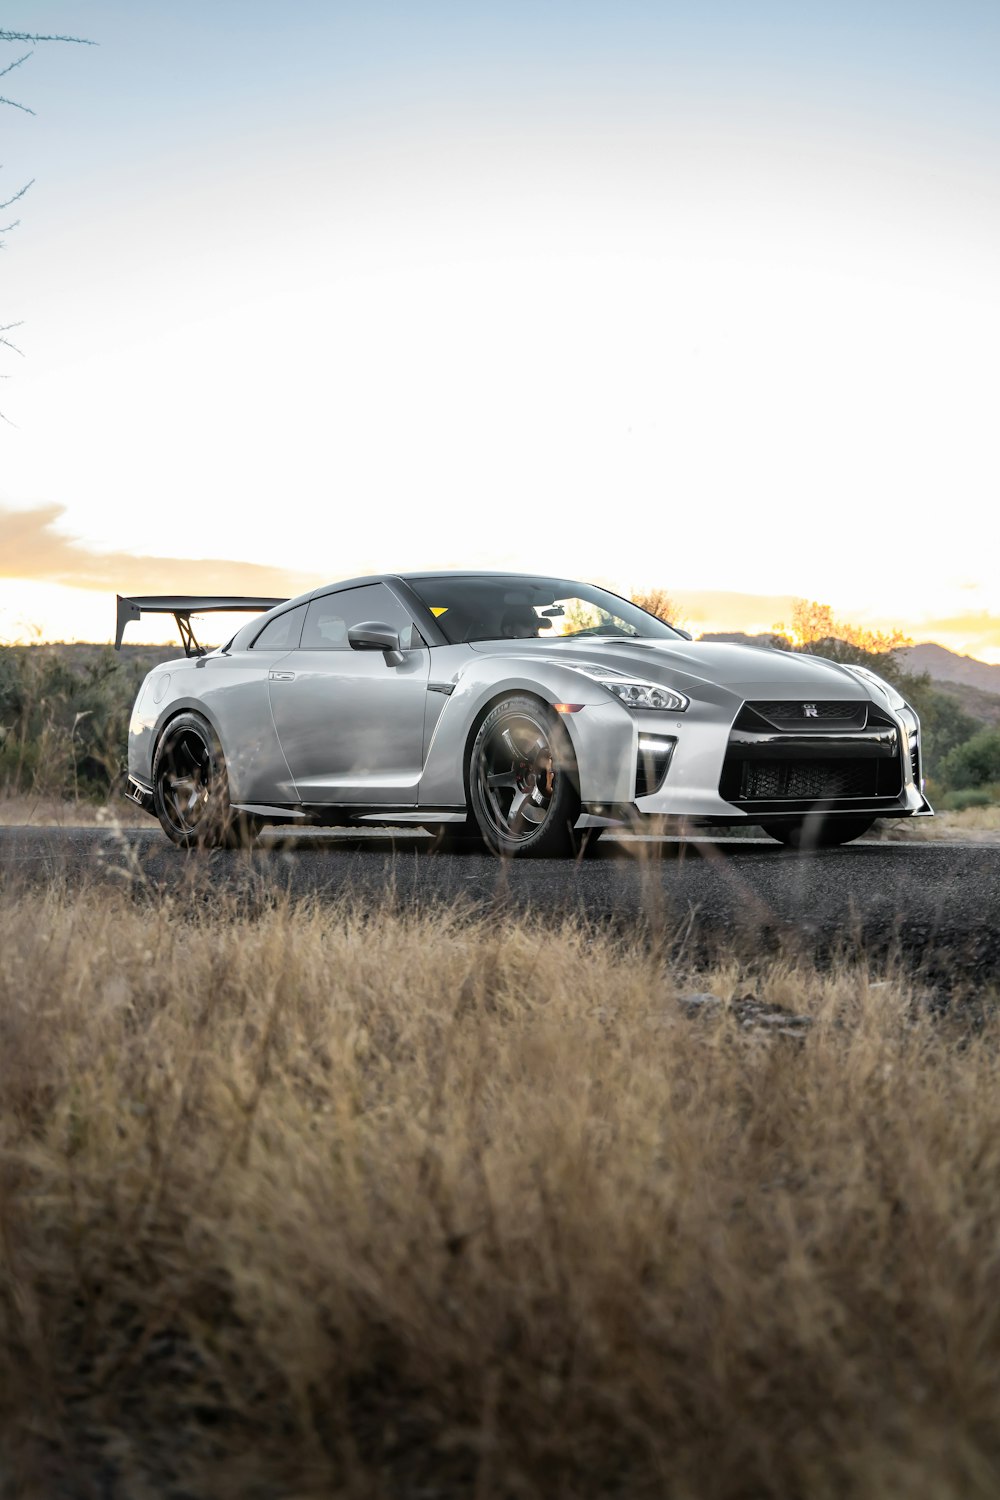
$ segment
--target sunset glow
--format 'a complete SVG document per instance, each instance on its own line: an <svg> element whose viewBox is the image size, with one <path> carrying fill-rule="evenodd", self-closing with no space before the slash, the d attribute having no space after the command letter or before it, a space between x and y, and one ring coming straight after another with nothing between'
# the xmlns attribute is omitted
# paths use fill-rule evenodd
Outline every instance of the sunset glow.
<svg viewBox="0 0 1000 1500"><path fill-rule="evenodd" d="M590 579L622 592L661 586L679 602L691 630L769 631L800 596L830 603L836 616L1000 663L1000 459L994 434L1000 333L998 172L1000 15L988 5L837 7L617 4L297 4L276 33L262 5L135 7L118 1L86 7L95 49L40 48L18 80L36 116L6 115L5 180L36 178L5 257L4 321L20 318L24 359L6 359L0 488L0 637L110 639L116 592L293 592L357 573L441 567L506 568ZM80 31L79 6L54 2L45 29Z"/></svg>

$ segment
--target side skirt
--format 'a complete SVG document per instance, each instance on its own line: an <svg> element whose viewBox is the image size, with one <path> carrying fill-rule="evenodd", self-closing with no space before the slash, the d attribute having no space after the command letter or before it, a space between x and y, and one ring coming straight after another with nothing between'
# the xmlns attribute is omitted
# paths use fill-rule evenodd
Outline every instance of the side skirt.
<svg viewBox="0 0 1000 1500"><path fill-rule="evenodd" d="M236 811L248 814L266 822L315 826L341 827L362 824L409 824L466 822L467 809L430 807L417 810L410 805L397 809L386 807L376 811L369 805L300 804L288 805L259 804L233 804Z"/></svg>
<svg viewBox="0 0 1000 1500"><path fill-rule="evenodd" d="M152 788L139 780L130 773L122 790L122 795L139 807L150 816L155 816Z"/></svg>

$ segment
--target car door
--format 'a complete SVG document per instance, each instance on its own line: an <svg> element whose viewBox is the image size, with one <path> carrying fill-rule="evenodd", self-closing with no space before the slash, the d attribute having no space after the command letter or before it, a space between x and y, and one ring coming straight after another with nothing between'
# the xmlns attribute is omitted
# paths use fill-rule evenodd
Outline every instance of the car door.
<svg viewBox="0 0 1000 1500"><path fill-rule="evenodd" d="M386 584L380 583L329 592L309 602L299 645L275 664L269 676L269 693L276 731L302 803L414 805L422 767L423 733L430 655L408 611ZM396 662L384 651L352 649L347 636L352 625L378 621L399 630L402 651Z"/></svg>

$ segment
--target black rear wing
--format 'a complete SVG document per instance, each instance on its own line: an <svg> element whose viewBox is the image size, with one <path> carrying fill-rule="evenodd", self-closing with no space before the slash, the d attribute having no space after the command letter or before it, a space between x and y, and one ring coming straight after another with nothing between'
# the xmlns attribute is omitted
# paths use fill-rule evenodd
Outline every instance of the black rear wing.
<svg viewBox="0 0 1000 1500"><path fill-rule="evenodd" d="M282 598L235 596L149 596L125 597L118 594L115 650L120 649L125 629L128 623L139 620L142 614L156 613L173 615L179 631L186 657L203 655L205 649L197 643L191 625L191 615L213 612L265 612L287 601Z"/></svg>

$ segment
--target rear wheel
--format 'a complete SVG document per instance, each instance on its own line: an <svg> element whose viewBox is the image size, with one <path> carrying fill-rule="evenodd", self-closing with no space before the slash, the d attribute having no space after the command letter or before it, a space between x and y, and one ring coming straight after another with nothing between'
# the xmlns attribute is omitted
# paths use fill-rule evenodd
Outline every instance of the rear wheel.
<svg viewBox="0 0 1000 1500"><path fill-rule="evenodd" d="M153 790L154 808L161 825L168 837L181 847L238 847L248 845L259 831L259 824L247 815L236 812L231 806L225 762L221 747L211 726L197 713L183 713L169 723L155 752L153 767Z"/></svg>
<svg viewBox="0 0 1000 1500"><path fill-rule="evenodd" d="M488 847L497 855L555 857L574 853L574 827L580 812L575 763L566 731L550 708L527 696L513 696L497 704L480 727L473 746L470 764L470 799L473 816Z"/></svg>
<svg viewBox="0 0 1000 1500"><path fill-rule="evenodd" d="M760 825L766 834L786 846L801 850L834 847L850 842L862 836L873 826L875 818L814 814L780 823L764 823Z"/></svg>

